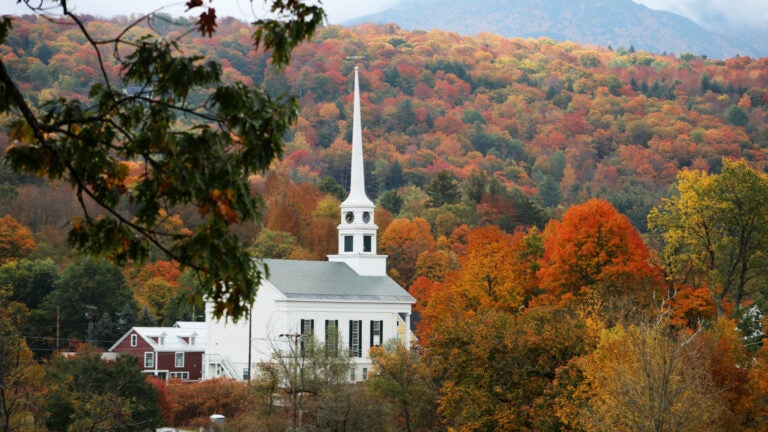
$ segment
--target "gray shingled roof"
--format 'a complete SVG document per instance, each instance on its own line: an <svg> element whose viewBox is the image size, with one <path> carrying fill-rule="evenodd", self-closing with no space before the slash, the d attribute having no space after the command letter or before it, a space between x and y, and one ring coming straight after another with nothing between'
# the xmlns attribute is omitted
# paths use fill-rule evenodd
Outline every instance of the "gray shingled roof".
<svg viewBox="0 0 768 432"><path fill-rule="evenodd" d="M414 303L415 299L392 279L388 276L360 276L343 262L264 259L263 262L268 266L269 272L268 281L289 299L316 299L341 300L381 301Z"/></svg>

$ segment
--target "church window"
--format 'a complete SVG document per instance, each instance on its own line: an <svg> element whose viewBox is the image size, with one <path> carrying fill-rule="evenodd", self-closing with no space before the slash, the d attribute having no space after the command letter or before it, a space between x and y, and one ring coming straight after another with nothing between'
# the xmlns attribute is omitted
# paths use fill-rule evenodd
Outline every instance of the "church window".
<svg viewBox="0 0 768 432"><path fill-rule="evenodd" d="M305 350L305 346L308 342L308 339L313 337L314 329L314 320L310 319L301 319L300 323L301 345L300 350L301 348L301 354L303 357Z"/></svg>
<svg viewBox="0 0 768 432"><path fill-rule="evenodd" d="M338 342L338 320L325 320L325 345L326 355L334 357L337 356Z"/></svg>
<svg viewBox="0 0 768 432"><path fill-rule="evenodd" d="M362 357L362 321L358 320L350 320L349 325L349 337L350 357Z"/></svg>
<svg viewBox="0 0 768 432"><path fill-rule="evenodd" d="M363 238L363 251L366 252L371 252L372 250L372 236L366 234Z"/></svg>
<svg viewBox="0 0 768 432"><path fill-rule="evenodd" d="M344 236L344 251L347 252L352 252L353 250L353 236Z"/></svg>
<svg viewBox="0 0 768 432"><path fill-rule="evenodd" d="M381 346L383 341L383 321L378 320L376 321L371 321L370 334L370 347L377 346Z"/></svg>
<svg viewBox="0 0 768 432"><path fill-rule="evenodd" d="M368 212L364 212L363 215L363 222L367 224L368 223L370 222L370 213Z"/></svg>

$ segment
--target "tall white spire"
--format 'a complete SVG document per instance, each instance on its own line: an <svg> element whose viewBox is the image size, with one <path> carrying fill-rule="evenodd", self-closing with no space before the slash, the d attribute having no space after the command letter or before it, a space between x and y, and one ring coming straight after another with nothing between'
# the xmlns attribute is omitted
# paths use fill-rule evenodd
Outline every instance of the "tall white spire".
<svg viewBox="0 0 768 432"><path fill-rule="evenodd" d="M353 123L352 144L351 172L350 179L350 190L349 195L342 205L344 206L349 205L359 206L361 205L370 206L374 205L367 196L365 190L364 160L363 155L362 133L358 75L358 67L355 67L354 84Z"/></svg>
<svg viewBox="0 0 768 432"><path fill-rule="evenodd" d="M341 204L341 220L338 226L339 242L338 255L328 255L330 261L344 262L360 275L367 276L386 276L386 256L376 254L377 226L374 220L375 205L365 194L363 149L358 76L358 68L355 66L352 151L349 197Z"/></svg>

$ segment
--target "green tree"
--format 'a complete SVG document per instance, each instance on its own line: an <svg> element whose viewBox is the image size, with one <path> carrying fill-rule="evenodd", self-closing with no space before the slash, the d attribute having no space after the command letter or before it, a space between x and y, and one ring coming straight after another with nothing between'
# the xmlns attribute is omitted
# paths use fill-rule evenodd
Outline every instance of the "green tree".
<svg viewBox="0 0 768 432"><path fill-rule="evenodd" d="M448 170L443 170L438 173L426 187L425 191L429 197L429 206L435 208L443 206L445 204L455 204L460 200L461 196L456 179L454 177Z"/></svg>
<svg viewBox="0 0 768 432"><path fill-rule="evenodd" d="M548 175L543 175L538 187L538 197L543 205L546 207L554 207L558 205L562 199L560 186L554 178Z"/></svg>
<svg viewBox="0 0 768 432"><path fill-rule="evenodd" d="M118 357L113 363L102 360L101 353L83 345L74 357L55 356L47 368L45 379L46 390L43 397L43 403L46 413L45 425L51 431L122 431L129 432L149 430L159 426L162 420L158 400L158 391L148 380L139 367L137 357L129 355Z"/></svg>
<svg viewBox="0 0 768 432"><path fill-rule="evenodd" d="M19 142L5 155L14 171L67 182L76 190L84 215L73 223L68 240L77 250L100 254L119 261L146 257L152 244L183 265L198 270L205 281L203 293L215 301L215 316L227 315L236 319L246 314L262 275L231 227L258 217L260 200L250 191L248 177L264 170L283 152L283 138L298 114L296 97L270 95L264 87L222 83L222 64L196 55L186 56L177 49L177 42L156 34L135 37L136 21L111 38L101 39L90 33L85 22L66 1L48 3L23 0L35 12L55 7L68 22L79 28L98 63L98 82L92 84L87 102L75 98L55 100L35 111L22 93L4 61L0 61L0 113L11 114L11 137ZM255 47L269 51L274 68L278 69L288 64L293 47L311 37L326 16L320 7L290 0L270 0L271 17L253 22ZM195 206L203 218L183 234L168 234L160 228L167 210L186 204ZM204 35L211 35L216 29L216 10L209 8L198 18L197 29ZM130 185L126 160L142 162L146 173ZM0 19L0 43L4 42L12 28L12 17ZM110 60L118 64L123 83L109 73ZM117 210L121 202L131 202L134 210L130 216ZM202 0L187 1L189 10L204 6ZM136 90L125 95L122 86L130 86ZM194 98L200 94L206 95L202 103ZM137 21L150 20L150 14ZM102 211L93 211L93 203ZM101 46L113 47L106 52Z"/></svg>
<svg viewBox="0 0 768 432"><path fill-rule="evenodd" d="M12 299L25 304L30 309L36 309L47 294L53 291L55 281L58 277L58 269L51 259L33 261L27 260L14 261L4 264L0 269L0 287L9 286L12 291Z"/></svg>
<svg viewBox="0 0 768 432"><path fill-rule="evenodd" d="M439 409L447 425L454 430L491 431L506 430L536 430L532 424L542 420L534 418L534 408L559 369L566 365L572 358L585 353L588 347L586 327L572 312L562 308L536 307L527 309L520 313L510 313L493 310L487 310L467 317L447 316L439 324L435 323L435 330L426 351L434 375L442 378L439 401Z"/></svg>
<svg viewBox="0 0 768 432"><path fill-rule="evenodd" d="M694 286L703 286L708 289L719 316L723 315L726 301L733 301L734 311L738 315L745 300L764 283L768 260L764 253L768 245L768 216L763 206L768 199L768 176L753 169L743 161L733 162L724 159L721 173L712 175L697 171L683 171L678 174L676 187L677 193L652 210L648 217L649 227L662 242L661 251L662 265L669 282Z"/></svg>
<svg viewBox="0 0 768 432"><path fill-rule="evenodd" d="M397 192L393 190L388 190L379 196L378 204L392 213L393 216L397 216L402 208L403 204L403 200Z"/></svg>
<svg viewBox="0 0 768 432"><path fill-rule="evenodd" d="M396 189L403 185L405 181L403 174L403 170L402 166L399 161L396 160L389 165L384 184L387 189Z"/></svg>
<svg viewBox="0 0 768 432"><path fill-rule="evenodd" d="M259 234L252 249L255 256L261 258L276 258L281 259L288 258L296 245L297 240L291 233L264 228Z"/></svg>
<svg viewBox="0 0 768 432"><path fill-rule="evenodd" d="M347 193L341 185L332 177L328 176L322 178L318 184L318 189L322 192L329 194L341 200L345 199Z"/></svg>
<svg viewBox="0 0 768 432"><path fill-rule="evenodd" d="M55 282L55 289L46 297L41 306L47 317L51 329L57 316L59 316L60 336L65 340L74 340L95 342L104 347L109 347L130 328L131 321L122 316L128 304L134 311L138 309L122 272L109 261L87 257L69 265ZM99 330L101 339L96 341L96 323L104 324ZM106 325L113 325L111 332L106 331Z"/></svg>
<svg viewBox="0 0 768 432"><path fill-rule="evenodd" d="M743 127L749 124L749 117L742 108L737 105L733 105L726 111L725 118L728 123L732 125Z"/></svg>
<svg viewBox="0 0 768 432"><path fill-rule="evenodd" d="M464 188L469 199L478 205L486 193L489 183L489 178L485 171L473 171L464 183Z"/></svg>

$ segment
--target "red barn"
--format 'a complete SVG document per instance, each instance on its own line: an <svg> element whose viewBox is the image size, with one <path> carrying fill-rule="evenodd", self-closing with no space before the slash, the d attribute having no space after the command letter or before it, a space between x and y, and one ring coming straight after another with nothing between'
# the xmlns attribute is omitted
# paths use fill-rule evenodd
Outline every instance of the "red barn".
<svg viewBox="0 0 768 432"><path fill-rule="evenodd" d="M153 375L165 380L170 379L179 379L185 381L197 381L202 378L203 356L205 351L206 337L206 322L178 322L172 327L134 327L130 330L110 348L109 352L121 354L128 353L138 357L145 373Z"/></svg>

